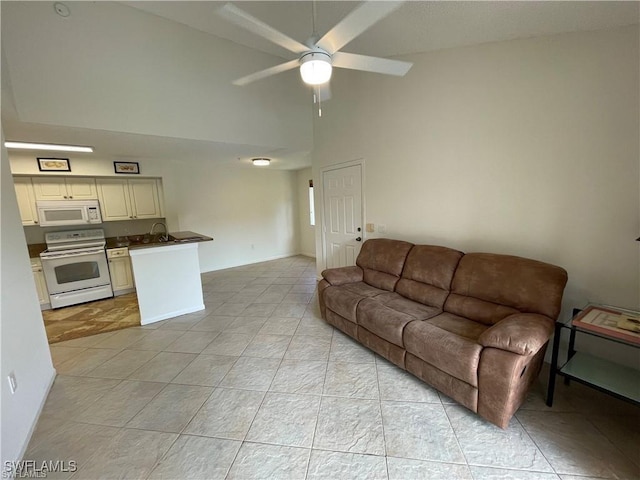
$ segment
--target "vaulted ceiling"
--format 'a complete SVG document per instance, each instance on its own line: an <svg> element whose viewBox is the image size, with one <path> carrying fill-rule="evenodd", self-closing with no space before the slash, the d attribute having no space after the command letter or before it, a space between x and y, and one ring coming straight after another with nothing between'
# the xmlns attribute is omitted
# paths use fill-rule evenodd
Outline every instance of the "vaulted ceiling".
<svg viewBox="0 0 640 480"><path fill-rule="evenodd" d="M594 30L638 23L638 2L523 1L407 1L402 6L351 42L344 50L350 52L385 57L410 54L484 43L576 31ZM215 12L225 2L211 1L127 1L122 3L264 52L290 59L292 54L227 22ZM235 3L244 10L302 43L310 37L313 29L313 3L309 1L241 1ZM315 21L317 33L321 36L361 3L349 1L317 1L315 5Z"/></svg>
<svg viewBox="0 0 640 480"><path fill-rule="evenodd" d="M294 70L243 88L230 85L233 79L293 58L290 53L224 21L215 12L223 2L201 1L67 2L72 14L67 19L55 15L52 2L2 2L2 122L7 139L94 145L101 156L127 158L215 159L222 162L241 157L267 155L278 159L277 168L294 169L310 165L309 151L313 146L311 97ZM639 2L508 2L415 2L408 2L346 46L343 51L385 57L405 55L490 42L584 30L611 28L638 22ZM257 2L236 2L243 9L302 43L312 32L312 2ZM315 2L317 33L325 33L359 3L346 2ZM372 75L365 73L339 73L346 75Z"/></svg>

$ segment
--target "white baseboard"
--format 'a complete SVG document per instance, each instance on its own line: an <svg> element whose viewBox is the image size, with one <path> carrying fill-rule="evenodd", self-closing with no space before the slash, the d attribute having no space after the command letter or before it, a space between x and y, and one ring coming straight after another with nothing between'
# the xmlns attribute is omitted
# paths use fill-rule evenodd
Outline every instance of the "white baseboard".
<svg viewBox="0 0 640 480"><path fill-rule="evenodd" d="M195 306L166 313L153 317L147 319L143 321L141 321L141 325L146 325L160 321L195 312L200 311L205 309L205 304L200 304Z"/></svg>
<svg viewBox="0 0 640 480"><path fill-rule="evenodd" d="M134 288L130 288L121 290L118 291L114 291L114 297L120 296L131 293L135 292L137 290Z"/></svg>
<svg viewBox="0 0 640 480"><path fill-rule="evenodd" d="M200 272L201 274L206 273L219 271L233 268L246 266L281 259L296 256L301 254L295 252L284 254L266 257L259 259L253 260L247 263L232 264L227 266L224 266L210 270Z"/></svg>
<svg viewBox="0 0 640 480"><path fill-rule="evenodd" d="M265 258L265 259L253 262L250 264L261 263L267 261L269 261L286 258L292 257L297 255L297 253L293 252L285 254L279 255L278 255Z"/></svg>

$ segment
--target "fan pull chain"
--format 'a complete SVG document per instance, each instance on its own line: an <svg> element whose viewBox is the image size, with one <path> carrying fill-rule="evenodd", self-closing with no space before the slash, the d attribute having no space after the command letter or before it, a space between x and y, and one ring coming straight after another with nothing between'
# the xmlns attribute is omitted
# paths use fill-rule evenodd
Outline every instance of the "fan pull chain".
<svg viewBox="0 0 640 480"><path fill-rule="evenodd" d="M318 88L314 88L313 97L313 103L318 105L318 116L320 117L322 116L321 97L320 89Z"/></svg>

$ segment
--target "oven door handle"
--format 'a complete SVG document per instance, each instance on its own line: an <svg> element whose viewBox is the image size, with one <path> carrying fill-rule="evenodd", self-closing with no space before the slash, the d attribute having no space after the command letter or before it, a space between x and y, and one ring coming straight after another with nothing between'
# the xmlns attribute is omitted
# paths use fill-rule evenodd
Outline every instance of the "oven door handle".
<svg viewBox="0 0 640 480"><path fill-rule="evenodd" d="M61 253L48 253L40 256L43 261L49 260L77 257L83 256L100 254L106 251L102 248L98 248L87 251L70 253L71 252Z"/></svg>

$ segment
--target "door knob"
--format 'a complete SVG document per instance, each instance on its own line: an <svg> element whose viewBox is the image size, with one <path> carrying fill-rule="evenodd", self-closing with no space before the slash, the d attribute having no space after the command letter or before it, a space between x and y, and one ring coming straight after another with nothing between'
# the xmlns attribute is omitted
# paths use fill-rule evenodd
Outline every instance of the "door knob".
<svg viewBox="0 0 640 480"><path fill-rule="evenodd" d="M358 242L361 242L362 240L362 238L360 237L356 237L356 239L354 239Z"/></svg>

